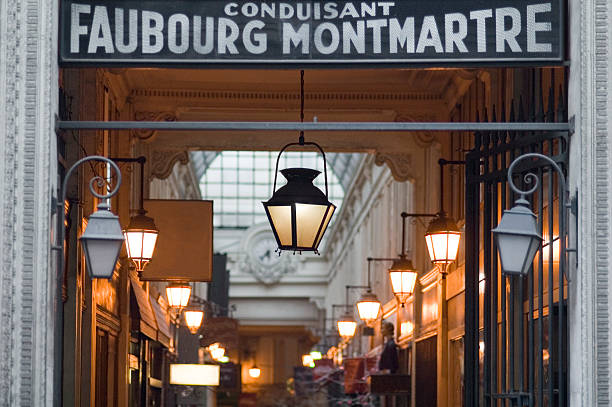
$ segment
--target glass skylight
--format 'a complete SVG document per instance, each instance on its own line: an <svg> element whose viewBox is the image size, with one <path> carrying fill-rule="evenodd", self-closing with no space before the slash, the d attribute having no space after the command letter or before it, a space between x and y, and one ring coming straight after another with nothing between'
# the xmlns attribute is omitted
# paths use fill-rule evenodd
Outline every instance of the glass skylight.
<svg viewBox="0 0 612 407"><path fill-rule="evenodd" d="M200 179L200 187L203 199L214 200L214 226L224 228L245 228L261 222L266 222L267 218L261 202L266 201L271 197L274 179L274 173L278 152L225 151L217 154L216 158L212 161ZM315 185L324 191L323 161L319 154L312 152L285 152L281 157L279 164L279 171L285 168L298 167L314 168L322 172L315 181ZM328 170L329 200L340 208L344 195L344 190L333 170L328 164ZM277 182L277 189L285 184L285 179L279 172Z"/></svg>

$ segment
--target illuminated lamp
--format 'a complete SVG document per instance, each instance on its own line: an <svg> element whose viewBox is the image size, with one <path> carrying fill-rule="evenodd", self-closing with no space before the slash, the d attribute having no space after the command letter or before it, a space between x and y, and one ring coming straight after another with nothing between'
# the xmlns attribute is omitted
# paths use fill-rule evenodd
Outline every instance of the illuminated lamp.
<svg viewBox="0 0 612 407"><path fill-rule="evenodd" d="M337 321L337 325L338 331L340 336L345 339L349 339L353 337L355 333L357 325L356 321L353 318L351 314L347 312Z"/></svg>
<svg viewBox="0 0 612 407"><path fill-rule="evenodd" d="M426 232L425 238L429 254L432 263L444 267L454 262L457 257L461 234L457 225L453 219L447 217L444 212L440 212L430 223Z"/></svg>
<svg viewBox="0 0 612 407"><path fill-rule="evenodd" d="M189 330L192 334L196 334L198 331L202 323L204 315L204 311L195 309L193 310L184 310L184 316L185 322Z"/></svg>
<svg viewBox="0 0 612 407"><path fill-rule="evenodd" d="M359 317L366 325L372 327L378 317L381 308L381 304L376 295L369 289L367 291L356 304L359 316Z"/></svg>
<svg viewBox="0 0 612 407"><path fill-rule="evenodd" d="M191 293L191 286L186 283L172 283L166 287L166 294L168 299L168 303L171 307L179 309L186 307L189 301Z"/></svg>

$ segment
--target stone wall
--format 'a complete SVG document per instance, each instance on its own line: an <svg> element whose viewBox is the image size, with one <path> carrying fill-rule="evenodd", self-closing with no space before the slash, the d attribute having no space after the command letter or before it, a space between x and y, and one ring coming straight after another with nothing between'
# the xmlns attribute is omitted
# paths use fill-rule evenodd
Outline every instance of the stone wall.
<svg viewBox="0 0 612 407"><path fill-rule="evenodd" d="M54 122L58 97L57 38L58 2L53 0L3 0L0 4L0 175L0 218L1 222L0 245L2 264L0 281L0 406L40 406L53 405L54 349L53 340L57 273L50 248L52 232L51 199L56 193L56 161Z"/></svg>

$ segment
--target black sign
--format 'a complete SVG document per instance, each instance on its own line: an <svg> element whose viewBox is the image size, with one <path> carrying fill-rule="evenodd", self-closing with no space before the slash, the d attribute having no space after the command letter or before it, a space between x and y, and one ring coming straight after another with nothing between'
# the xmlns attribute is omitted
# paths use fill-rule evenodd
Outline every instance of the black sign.
<svg viewBox="0 0 612 407"><path fill-rule="evenodd" d="M563 60L565 0L486 0L302 1L141 0L62 0L60 43L60 61L62 65L159 66L219 65L266 65L291 66L347 64L424 65L444 66L492 64L496 65L558 63Z"/></svg>

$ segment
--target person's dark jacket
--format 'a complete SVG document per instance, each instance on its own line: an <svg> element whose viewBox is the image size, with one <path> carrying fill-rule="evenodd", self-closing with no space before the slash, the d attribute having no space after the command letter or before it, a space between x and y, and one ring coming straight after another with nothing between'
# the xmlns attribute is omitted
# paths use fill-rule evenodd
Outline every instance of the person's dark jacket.
<svg viewBox="0 0 612 407"><path fill-rule="evenodd" d="M379 362L379 366L378 366L380 370L387 369L392 373L396 373L399 367L399 363L397 347L392 337L385 343Z"/></svg>

